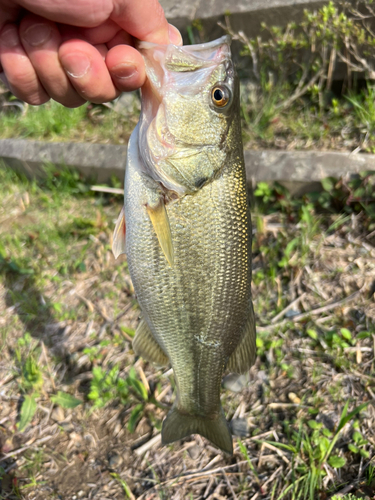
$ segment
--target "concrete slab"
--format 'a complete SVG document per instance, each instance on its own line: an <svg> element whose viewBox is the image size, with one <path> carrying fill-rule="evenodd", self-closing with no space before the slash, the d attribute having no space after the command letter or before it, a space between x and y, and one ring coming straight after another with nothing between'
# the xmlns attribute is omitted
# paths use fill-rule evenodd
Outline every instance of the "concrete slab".
<svg viewBox="0 0 375 500"><path fill-rule="evenodd" d="M38 176L43 175L42 166L49 163L62 166L64 165L78 169L87 178L91 178L97 182L108 182L113 174L122 180L124 175L126 158L127 146L84 143L52 143L14 139L5 139L0 141L0 158L7 165L30 176Z"/></svg>
<svg viewBox="0 0 375 500"><path fill-rule="evenodd" d="M205 39L210 40L222 35L223 31L216 23L224 20L225 15L229 13L232 27L236 31L242 30L250 37L258 36L261 32L261 23L264 22L270 26L284 26L291 21L299 22L302 18L304 9L315 10L328 3L328 1L318 0L193 0L189 2L181 2L177 0L160 0L168 20L182 31L185 40L187 41L187 27L191 25L193 21L197 19L201 21Z"/></svg>
<svg viewBox="0 0 375 500"><path fill-rule="evenodd" d="M93 182L102 183L108 182L113 174L123 182L124 177L127 146L83 143L50 143L13 139L0 140L0 159L7 165L30 176L43 175L43 164L52 163L58 166L65 165L76 168L88 179ZM339 177L347 174L352 175L367 170L375 170L375 155L365 154L352 154L345 152L290 151L245 151L246 172L249 183L264 181L277 181L285 184L294 191L301 189L305 190L316 186L319 181L327 176Z"/></svg>

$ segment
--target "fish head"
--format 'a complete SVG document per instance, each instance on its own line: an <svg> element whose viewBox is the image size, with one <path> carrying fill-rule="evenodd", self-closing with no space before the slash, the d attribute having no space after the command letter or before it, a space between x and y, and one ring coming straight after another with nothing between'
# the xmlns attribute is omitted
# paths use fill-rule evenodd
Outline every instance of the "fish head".
<svg viewBox="0 0 375 500"><path fill-rule="evenodd" d="M142 42L138 45L145 61L147 80L142 90L142 107L139 131L139 150L145 172L168 190L174 192L179 196L194 193L215 178L225 164L229 149L227 138L234 117L238 111L238 88L230 51L230 37L226 36L213 42L190 46L160 45Z"/></svg>

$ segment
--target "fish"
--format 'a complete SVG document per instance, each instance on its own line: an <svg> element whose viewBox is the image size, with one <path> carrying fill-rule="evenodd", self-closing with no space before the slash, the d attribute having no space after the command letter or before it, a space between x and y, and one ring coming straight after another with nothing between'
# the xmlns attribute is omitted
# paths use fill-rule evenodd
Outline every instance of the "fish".
<svg viewBox="0 0 375 500"><path fill-rule="evenodd" d="M160 45L140 41L138 48L144 58L147 80L141 91L141 116L129 140L125 178L124 205L116 224L113 240L113 255L126 254L130 274L141 311L141 319L133 341L133 352L160 366L171 364L176 382L176 398L162 425L162 444L168 444L193 434L199 434L228 454L233 454L233 438L220 401L222 378L226 371L244 373L253 365L256 355L256 332L251 290L251 221L242 146L240 117L239 84L231 57L230 37L225 36L211 42L191 46Z"/></svg>

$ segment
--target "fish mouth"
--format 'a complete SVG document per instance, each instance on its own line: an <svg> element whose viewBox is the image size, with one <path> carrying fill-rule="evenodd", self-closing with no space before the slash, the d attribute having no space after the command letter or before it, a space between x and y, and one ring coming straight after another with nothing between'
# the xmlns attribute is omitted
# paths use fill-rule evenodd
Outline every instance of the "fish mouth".
<svg viewBox="0 0 375 500"><path fill-rule="evenodd" d="M146 68L147 79L145 84L142 88L142 94L146 94L150 89L152 92L152 96L159 104L163 98L163 88L166 83L171 83L174 77L177 82L183 73L195 74L198 81L205 78L199 74L204 73L204 69L221 64L225 62L231 63L231 53L230 49L231 39L230 35L225 35L216 40L206 43L184 46L179 46L171 44L163 45L142 41L137 43L136 46L143 56Z"/></svg>

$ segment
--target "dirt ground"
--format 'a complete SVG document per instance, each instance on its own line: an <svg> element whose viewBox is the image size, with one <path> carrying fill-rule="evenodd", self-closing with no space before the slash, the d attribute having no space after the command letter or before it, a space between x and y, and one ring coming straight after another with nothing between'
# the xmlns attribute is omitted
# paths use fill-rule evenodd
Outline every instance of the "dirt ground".
<svg viewBox="0 0 375 500"><path fill-rule="evenodd" d="M173 376L169 368L161 370L135 357L130 343L140 315L124 256L115 261L110 250L114 222L121 207L121 198L81 195L79 181L41 185L20 180L8 172L0 181L0 500L101 499L249 499L308 498L313 469L319 478L312 498L327 499L336 492L353 493L360 498L375 499L375 408L375 232L362 215L320 216L311 211L311 219L288 220L281 214L254 214L253 292L258 328L258 359L247 377L226 377L223 382L222 403L234 435L234 457L227 457L198 435L168 446L160 446L160 424L174 399ZM78 398L82 403L71 409L52 401L59 391ZM36 407L22 433L19 425L26 411L24 401L35 400ZM343 416L364 403L369 403L340 426ZM125 390L120 380L130 380L135 369L135 381Z"/></svg>

